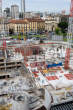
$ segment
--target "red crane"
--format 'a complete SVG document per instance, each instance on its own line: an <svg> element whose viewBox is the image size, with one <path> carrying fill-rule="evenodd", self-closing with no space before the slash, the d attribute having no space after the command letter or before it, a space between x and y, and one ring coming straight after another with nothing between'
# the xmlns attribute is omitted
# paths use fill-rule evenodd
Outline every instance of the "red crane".
<svg viewBox="0 0 73 110"><path fill-rule="evenodd" d="M70 16L73 17L73 0L71 0L70 12Z"/></svg>
<svg viewBox="0 0 73 110"><path fill-rule="evenodd" d="M70 48L67 48L66 51L65 62L64 67L65 69L69 69L69 65L70 55Z"/></svg>
<svg viewBox="0 0 73 110"><path fill-rule="evenodd" d="M68 48L66 49L65 62L64 67L65 69L69 69L69 65L70 55L70 48ZM70 17L73 17L73 0L71 0L70 11Z"/></svg>
<svg viewBox="0 0 73 110"><path fill-rule="evenodd" d="M6 47L6 39L3 39L3 48L5 51Z"/></svg>

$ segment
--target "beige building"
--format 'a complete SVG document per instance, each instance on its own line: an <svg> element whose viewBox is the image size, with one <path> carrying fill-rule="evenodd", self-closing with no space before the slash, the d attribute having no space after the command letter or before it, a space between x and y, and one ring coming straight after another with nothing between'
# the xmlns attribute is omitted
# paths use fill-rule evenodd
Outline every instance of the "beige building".
<svg viewBox="0 0 73 110"><path fill-rule="evenodd" d="M47 32L51 31L55 31L56 27L57 27L59 22L60 22L60 16L54 15L56 16L49 16L46 18L45 19L45 30L49 31Z"/></svg>
<svg viewBox="0 0 73 110"><path fill-rule="evenodd" d="M8 30L13 30L14 33L21 33L22 32L23 33L34 32L38 33L36 32L43 32L45 29L45 21L41 19L36 19L38 18L34 19L36 18L31 19L27 18L29 19L19 20L9 20L8 25L7 23L8 27Z"/></svg>
<svg viewBox="0 0 73 110"><path fill-rule="evenodd" d="M51 31L55 31L56 27L57 29L58 23L57 24L56 20L51 20L53 19L49 20L45 20L45 30L49 31L47 32Z"/></svg>
<svg viewBox="0 0 73 110"><path fill-rule="evenodd" d="M5 33L9 32L8 31L8 27L7 22L5 18L0 18L0 34Z"/></svg>

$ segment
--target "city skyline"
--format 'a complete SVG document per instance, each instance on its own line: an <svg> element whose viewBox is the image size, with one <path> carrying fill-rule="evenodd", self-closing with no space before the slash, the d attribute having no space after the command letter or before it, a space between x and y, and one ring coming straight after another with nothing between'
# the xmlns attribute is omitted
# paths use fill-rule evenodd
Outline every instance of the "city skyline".
<svg viewBox="0 0 73 110"><path fill-rule="evenodd" d="M52 1L48 0L33 0L29 1L31 0L26 0L26 11L42 11L42 12L46 11L53 12L59 12L63 10L66 10L66 12L69 12L70 8L70 4L71 0L59 0L61 1L57 0L50 0ZM11 0L9 3L9 0L4 0L3 3L3 9L7 7L10 7L10 5L16 4L20 6L20 11L21 9L21 0Z"/></svg>

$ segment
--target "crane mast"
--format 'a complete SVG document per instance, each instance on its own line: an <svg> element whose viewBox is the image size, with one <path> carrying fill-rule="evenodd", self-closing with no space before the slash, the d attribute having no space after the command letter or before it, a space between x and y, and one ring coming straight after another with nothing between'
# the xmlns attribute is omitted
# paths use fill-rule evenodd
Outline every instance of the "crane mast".
<svg viewBox="0 0 73 110"><path fill-rule="evenodd" d="M64 67L65 69L69 69L70 56L70 45L72 41L73 35L73 0L71 0L70 11L69 23L68 30L68 42L69 44L66 50L65 61Z"/></svg>

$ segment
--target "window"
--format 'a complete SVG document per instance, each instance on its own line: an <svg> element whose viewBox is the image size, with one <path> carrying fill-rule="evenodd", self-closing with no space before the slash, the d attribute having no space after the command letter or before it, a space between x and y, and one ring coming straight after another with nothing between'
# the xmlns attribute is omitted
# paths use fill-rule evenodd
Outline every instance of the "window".
<svg viewBox="0 0 73 110"><path fill-rule="evenodd" d="M18 31L18 25L17 27L17 33Z"/></svg>

